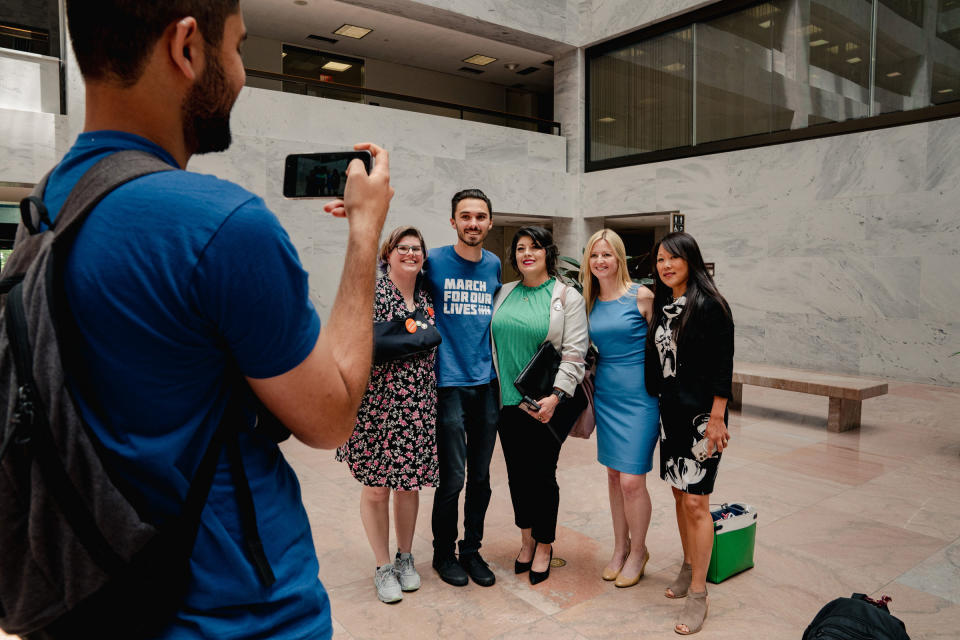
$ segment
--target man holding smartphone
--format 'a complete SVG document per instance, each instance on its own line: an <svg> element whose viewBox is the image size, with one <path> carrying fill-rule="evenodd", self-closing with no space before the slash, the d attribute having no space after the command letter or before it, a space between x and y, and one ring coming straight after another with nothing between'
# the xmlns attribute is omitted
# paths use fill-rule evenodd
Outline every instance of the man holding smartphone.
<svg viewBox="0 0 960 640"><path fill-rule="evenodd" d="M481 247L493 224L490 199L480 189L466 189L452 197L451 225L457 232L457 244L432 249L423 270L435 304L437 326L443 338L437 357L438 412L437 421L437 439L440 474L432 511L433 544L434 548L433 567L444 581L455 586L466 586L469 577L482 586L493 586L496 577L479 554L485 516L491 495L489 467L496 440L496 425L499 407L499 390L491 354L490 325L494 297L500 287L501 267L499 258ZM459 543L459 560L455 555L458 533L459 494L466 487L464 511L464 534Z"/></svg>
<svg viewBox="0 0 960 640"><path fill-rule="evenodd" d="M184 170L192 154L224 150L230 145L229 116L245 79L240 50L247 33L237 0L184 0L176 2L136 2L132 0L67 1L71 40L86 85L85 129L50 176L43 199L51 215L57 212L81 177L98 160L125 149L150 153L171 169L135 179L111 191L94 209L74 241L63 275L77 338L73 346L90 374L81 393L72 394L107 467L138 496L147 518L161 525L177 515L200 459L228 406L246 409L234 429L240 465L221 457L190 558L191 577L184 599L156 638L265 638L297 640L332 637L329 599L318 578L318 561L297 478L275 443L256 430L247 392L234 384L241 375L258 398L297 438L311 447L334 449L350 436L371 365L373 292L378 239L392 195L387 152L370 143L356 145L377 159L369 176L358 159L350 164L344 198L326 204L327 213L349 219L343 274L324 330L308 295L307 275L285 230L259 197L225 180ZM240 466L247 477L264 556L251 560L233 479ZM275 581L263 580L262 561L268 563Z"/></svg>

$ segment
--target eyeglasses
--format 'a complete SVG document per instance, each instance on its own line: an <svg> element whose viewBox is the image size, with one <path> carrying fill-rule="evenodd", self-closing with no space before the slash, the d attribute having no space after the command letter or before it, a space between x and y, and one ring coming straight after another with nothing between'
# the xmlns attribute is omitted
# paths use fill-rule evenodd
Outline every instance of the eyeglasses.
<svg viewBox="0 0 960 640"><path fill-rule="evenodd" d="M421 246L417 245L411 245L399 244L395 247L399 254L404 255L411 253L417 255L422 254L423 251Z"/></svg>

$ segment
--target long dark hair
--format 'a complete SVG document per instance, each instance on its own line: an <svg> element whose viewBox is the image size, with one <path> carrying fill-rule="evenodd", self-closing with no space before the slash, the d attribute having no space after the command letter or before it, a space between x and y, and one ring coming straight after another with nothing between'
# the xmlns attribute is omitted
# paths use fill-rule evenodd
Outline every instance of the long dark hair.
<svg viewBox="0 0 960 640"><path fill-rule="evenodd" d="M711 298L718 302L726 315L730 317L729 305L719 292L705 265L698 244L692 236L684 232L672 232L663 237L655 247L652 254L655 260L661 247L671 255L684 259L687 263L688 273L685 296L686 302L678 325L675 329L674 339L679 344L682 335L689 319L696 316L703 306L707 298ZM673 302L672 289L661 281L659 270L654 268L655 285L654 314L652 325L654 329L661 323L663 315L663 307ZM649 331L648 338L653 336L654 331Z"/></svg>

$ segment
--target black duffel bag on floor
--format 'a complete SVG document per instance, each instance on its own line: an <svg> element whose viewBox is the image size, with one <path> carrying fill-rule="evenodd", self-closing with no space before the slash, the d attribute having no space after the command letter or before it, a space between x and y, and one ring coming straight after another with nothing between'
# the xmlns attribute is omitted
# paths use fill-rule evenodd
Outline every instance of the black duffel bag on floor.
<svg viewBox="0 0 960 640"><path fill-rule="evenodd" d="M870 599L864 594L855 593L849 598L837 598L823 607L815 617L802 636L802 640L909 640L904 623L890 613L887 604L891 599L885 596L878 601Z"/></svg>

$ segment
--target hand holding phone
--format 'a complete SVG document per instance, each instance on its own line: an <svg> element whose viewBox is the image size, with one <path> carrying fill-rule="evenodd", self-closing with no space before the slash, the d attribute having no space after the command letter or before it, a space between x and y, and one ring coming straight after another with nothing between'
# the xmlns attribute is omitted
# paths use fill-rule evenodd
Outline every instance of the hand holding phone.
<svg viewBox="0 0 960 640"><path fill-rule="evenodd" d="M327 198L343 198L347 180L347 169L353 159L358 159L362 162L367 174L371 173L374 167L374 158L369 150L362 150L305 154L289 154L285 160L283 195L287 198L298 199Z"/></svg>
<svg viewBox="0 0 960 640"><path fill-rule="evenodd" d="M705 437L700 440L692 447L691 452L698 462L702 462L711 457L713 448L712 441L708 438Z"/></svg>

